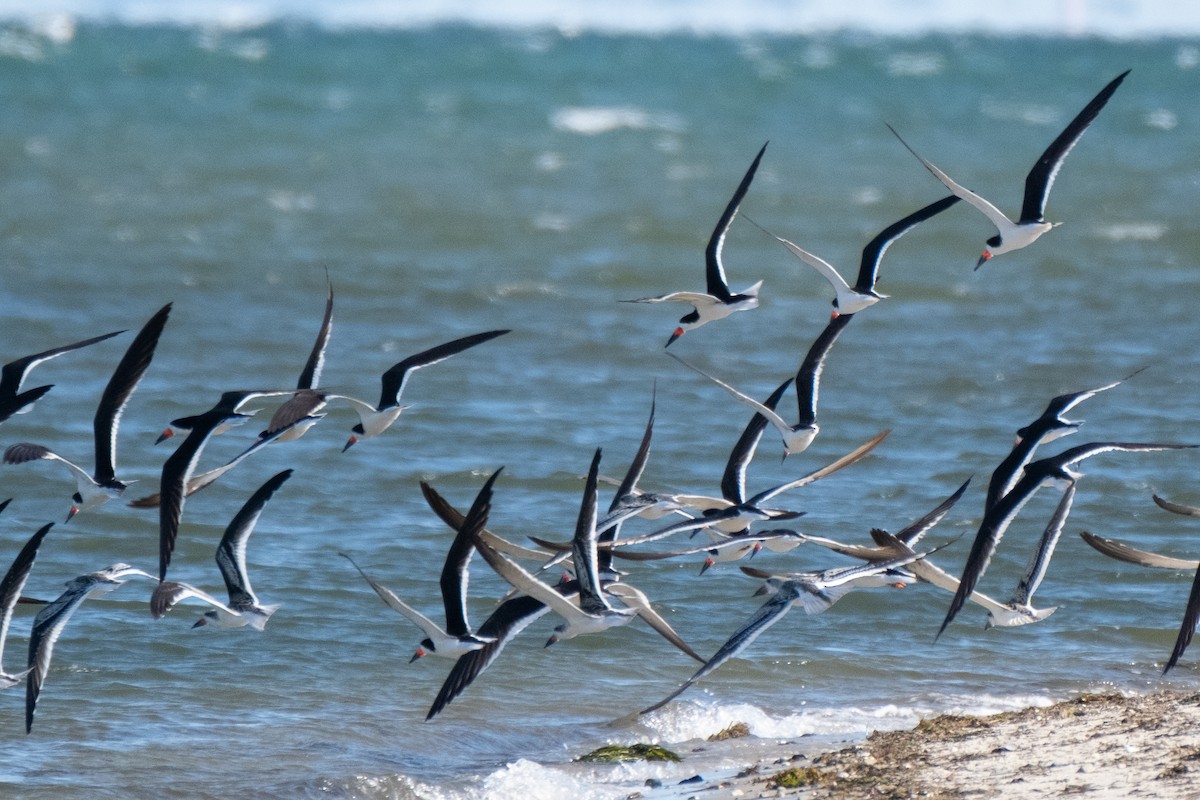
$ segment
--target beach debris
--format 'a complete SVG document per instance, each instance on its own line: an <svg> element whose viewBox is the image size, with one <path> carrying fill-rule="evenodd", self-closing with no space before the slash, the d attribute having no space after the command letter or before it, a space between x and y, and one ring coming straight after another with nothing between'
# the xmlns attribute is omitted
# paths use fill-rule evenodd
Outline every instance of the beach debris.
<svg viewBox="0 0 1200 800"><path fill-rule="evenodd" d="M724 741L729 739L742 738L750 735L749 725L744 722L735 722L726 728L708 737L706 741L713 742Z"/></svg>
<svg viewBox="0 0 1200 800"><path fill-rule="evenodd" d="M659 761L680 762L681 758L676 753L659 745L644 743L635 743L630 745L605 745L575 759L577 761L595 763L618 763L632 761Z"/></svg>

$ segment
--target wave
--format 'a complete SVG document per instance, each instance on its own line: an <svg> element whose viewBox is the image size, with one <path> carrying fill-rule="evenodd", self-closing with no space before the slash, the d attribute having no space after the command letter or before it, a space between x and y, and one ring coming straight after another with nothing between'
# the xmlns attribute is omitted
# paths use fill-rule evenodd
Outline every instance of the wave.
<svg viewBox="0 0 1200 800"><path fill-rule="evenodd" d="M1115 39L1181 37L1200 33L1200 7L1163 0L1133 0L1119 4L1071 0L1012 0L1003 4L933 0L920 4L895 3L891 0L862 0L851 5L840 0L748 0L738 3L708 0L680 3L669 0L616 0L604 4L579 0L522 0L506 3L478 3L471 0L428 0L422 3L382 3L372 0L182 0L169 3L148 3L143 0L0 0L0 19L41 27L49 20L76 20L134 25L176 25L246 29L279 22L302 21L333 28L414 28L449 23L520 29L554 29L570 33L594 32L647 34L692 33L704 35L803 34L850 30L886 35L913 35L931 33L1033 34L1051 36L1097 36Z"/></svg>

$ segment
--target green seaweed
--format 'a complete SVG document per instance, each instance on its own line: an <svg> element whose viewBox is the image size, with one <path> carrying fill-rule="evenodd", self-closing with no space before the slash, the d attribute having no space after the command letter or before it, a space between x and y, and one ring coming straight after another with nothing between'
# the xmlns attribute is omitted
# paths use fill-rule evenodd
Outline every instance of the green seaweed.
<svg viewBox="0 0 1200 800"><path fill-rule="evenodd" d="M812 767L798 767L784 770L770 777L768 783L779 788L797 788L814 785L826 781L826 775L819 769Z"/></svg>
<svg viewBox="0 0 1200 800"><path fill-rule="evenodd" d="M577 758L577 761L596 763L616 763L632 761L663 761L678 762L682 759L675 753L658 745L643 743L636 743L629 745L606 745Z"/></svg>

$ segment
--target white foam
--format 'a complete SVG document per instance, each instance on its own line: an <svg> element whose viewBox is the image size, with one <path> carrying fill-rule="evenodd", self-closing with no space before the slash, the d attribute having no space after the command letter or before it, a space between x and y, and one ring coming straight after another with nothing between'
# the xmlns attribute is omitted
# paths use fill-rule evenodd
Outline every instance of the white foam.
<svg viewBox="0 0 1200 800"><path fill-rule="evenodd" d="M450 790L440 796L448 800L560 800L566 796L576 800L611 800L614 796L614 787L601 785L589 780L590 775L575 775L566 770L547 766L521 758L478 780L478 784L458 791Z"/></svg>
<svg viewBox="0 0 1200 800"><path fill-rule="evenodd" d="M660 740L667 743L704 739L737 723L746 723L751 735L759 738L792 739L809 735L863 735L876 730L896 730L915 726L921 719L942 714L982 716L1030 707L1047 707L1058 699L1044 694L1003 696L983 695L930 697L902 705L818 707L806 708L784 715L773 714L754 705L741 703L725 704L694 700L678 702L641 720L641 724Z"/></svg>
<svg viewBox="0 0 1200 800"><path fill-rule="evenodd" d="M550 122L555 129L585 135L597 135L624 128L637 130L648 129L675 131L683 130L683 121L671 114L655 113L632 107L619 106L617 107L567 107L556 110L551 116Z"/></svg>
<svg viewBox="0 0 1200 800"><path fill-rule="evenodd" d="M37 22L53 15L137 24L180 24L242 29L280 20L305 20L332 27L417 27L449 21L510 28L551 28L570 34L586 31L657 33L687 31L707 34L810 33L849 28L885 34L909 35L931 31L1021 33L1076 36L1097 35L1121 38L1184 36L1200 31L1200 6L1169 0L1126 0L1118 3L1081 0L1010 0L1004 3L956 0L931 0L918 4L882 0L786 2L782 0L745 0L736 4L715 0L671 1L620 0L598 3L587 0L523 0L505 3L480 3L473 0L427 0L421 3L381 3L375 0L178 0L169 3L152 0L0 0L0 18Z"/></svg>

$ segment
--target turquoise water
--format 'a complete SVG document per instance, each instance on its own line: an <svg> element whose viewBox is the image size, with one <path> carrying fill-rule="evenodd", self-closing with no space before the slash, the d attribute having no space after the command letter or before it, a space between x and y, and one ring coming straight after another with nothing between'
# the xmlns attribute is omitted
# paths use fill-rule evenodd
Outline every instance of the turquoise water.
<svg viewBox="0 0 1200 800"><path fill-rule="evenodd" d="M862 313L833 348L821 384L820 435L810 449L781 463L778 440L768 433L749 474L752 491L816 469L886 427L893 433L869 459L793 495L807 533L863 542L870 527L902 528L974 475L971 491L929 538L965 537L937 558L955 572L978 524L987 476L1051 396L1143 373L1076 409L1088 425L1072 440L1195 441L1196 372L1197 45L1191 40L1119 40L947 35L692 36L488 29L337 30L294 21L242 29L105 25L83 20L66 32L9 26L0 37L0 304L6 321L2 360L143 322L167 300L176 304L154 362L122 421L119 466L135 497L154 491L170 444L152 444L168 420L208 408L226 388L294 384L319 324L329 275L337 297L324 387L373 400L381 372L408 354L475 331L511 327L513 333L414 375L403 397L413 406L387 434L340 453L355 417L340 405L301 440L269 447L187 504L171 576L217 591L212 554L223 527L253 489L285 466L297 472L266 509L248 548L255 587L265 602L283 604L264 632L191 630L192 607L153 622L136 582L79 610L60 641L30 737L22 733L23 689L2 695L0 787L17 797L321 796L366 797L555 796L565 778L554 766L611 739L688 740L746 718L764 740L910 724L923 713L998 709L1104 687L1138 691L1196 682L1198 656L1161 679L1192 576L1125 568L1085 548L1081 528L1187 558L1199 553L1188 520L1156 509L1150 492L1197 504L1194 453L1113 454L1088 461L1066 532L1037 603L1062 608L1040 625L988 632L972 608L934 645L948 597L926 586L853 594L819 618L795 612L662 713L630 729L605 724L667 695L695 666L638 625L542 649L551 619L538 622L433 723L422 722L449 663L430 658L408 665L418 632L382 605L336 551L343 550L407 600L440 618L437 576L450 534L424 505L416 482L425 478L464 509L487 475L503 464L490 527L508 538L569 536L592 449L604 447L604 471L619 474L638 445L656 381L659 413L645 487L710 493L749 412L661 351L683 309L616 301L703 286L703 248L714 222L759 146L771 142L742 209L756 221L852 274L863 243L943 190L883 127L889 121L926 157L1015 214L1025 172L1066 121L1119 71L1133 72L1064 165L1046 213L1063 224L1033 246L971 271L990 225L962 204L911 232L888 252L878 288L891 297ZM758 397L787 377L827 320L831 291L820 277L742 219L729 233L724 263L735 288L764 280L761 308L688 333L671 350ZM631 565L629 575L701 654L712 653L758 605L754 583L726 564L700 577L696 559ZM32 413L4 422L2 442L35 441L90 464L90 415L127 336L42 364L29 381L56 385ZM113 502L51 532L26 592L51 597L68 578L121 560L152 568L157 556L157 517ZM37 463L0 470L3 548L13 553L39 525L65 516L71 489L64 469ZM980 588L1006 597L1056 500L1046 492L1014 524ZM846 562L805 546L756 558L759 567L798 571ZM472 618L480 622L506 587L478 560L471 574ZM204 467L232 457L260 430L256 421L209 444ZM30 614L20 609L6 653L9 669L22 661ZM585 779L579 796L625 796Z"/></svg>

